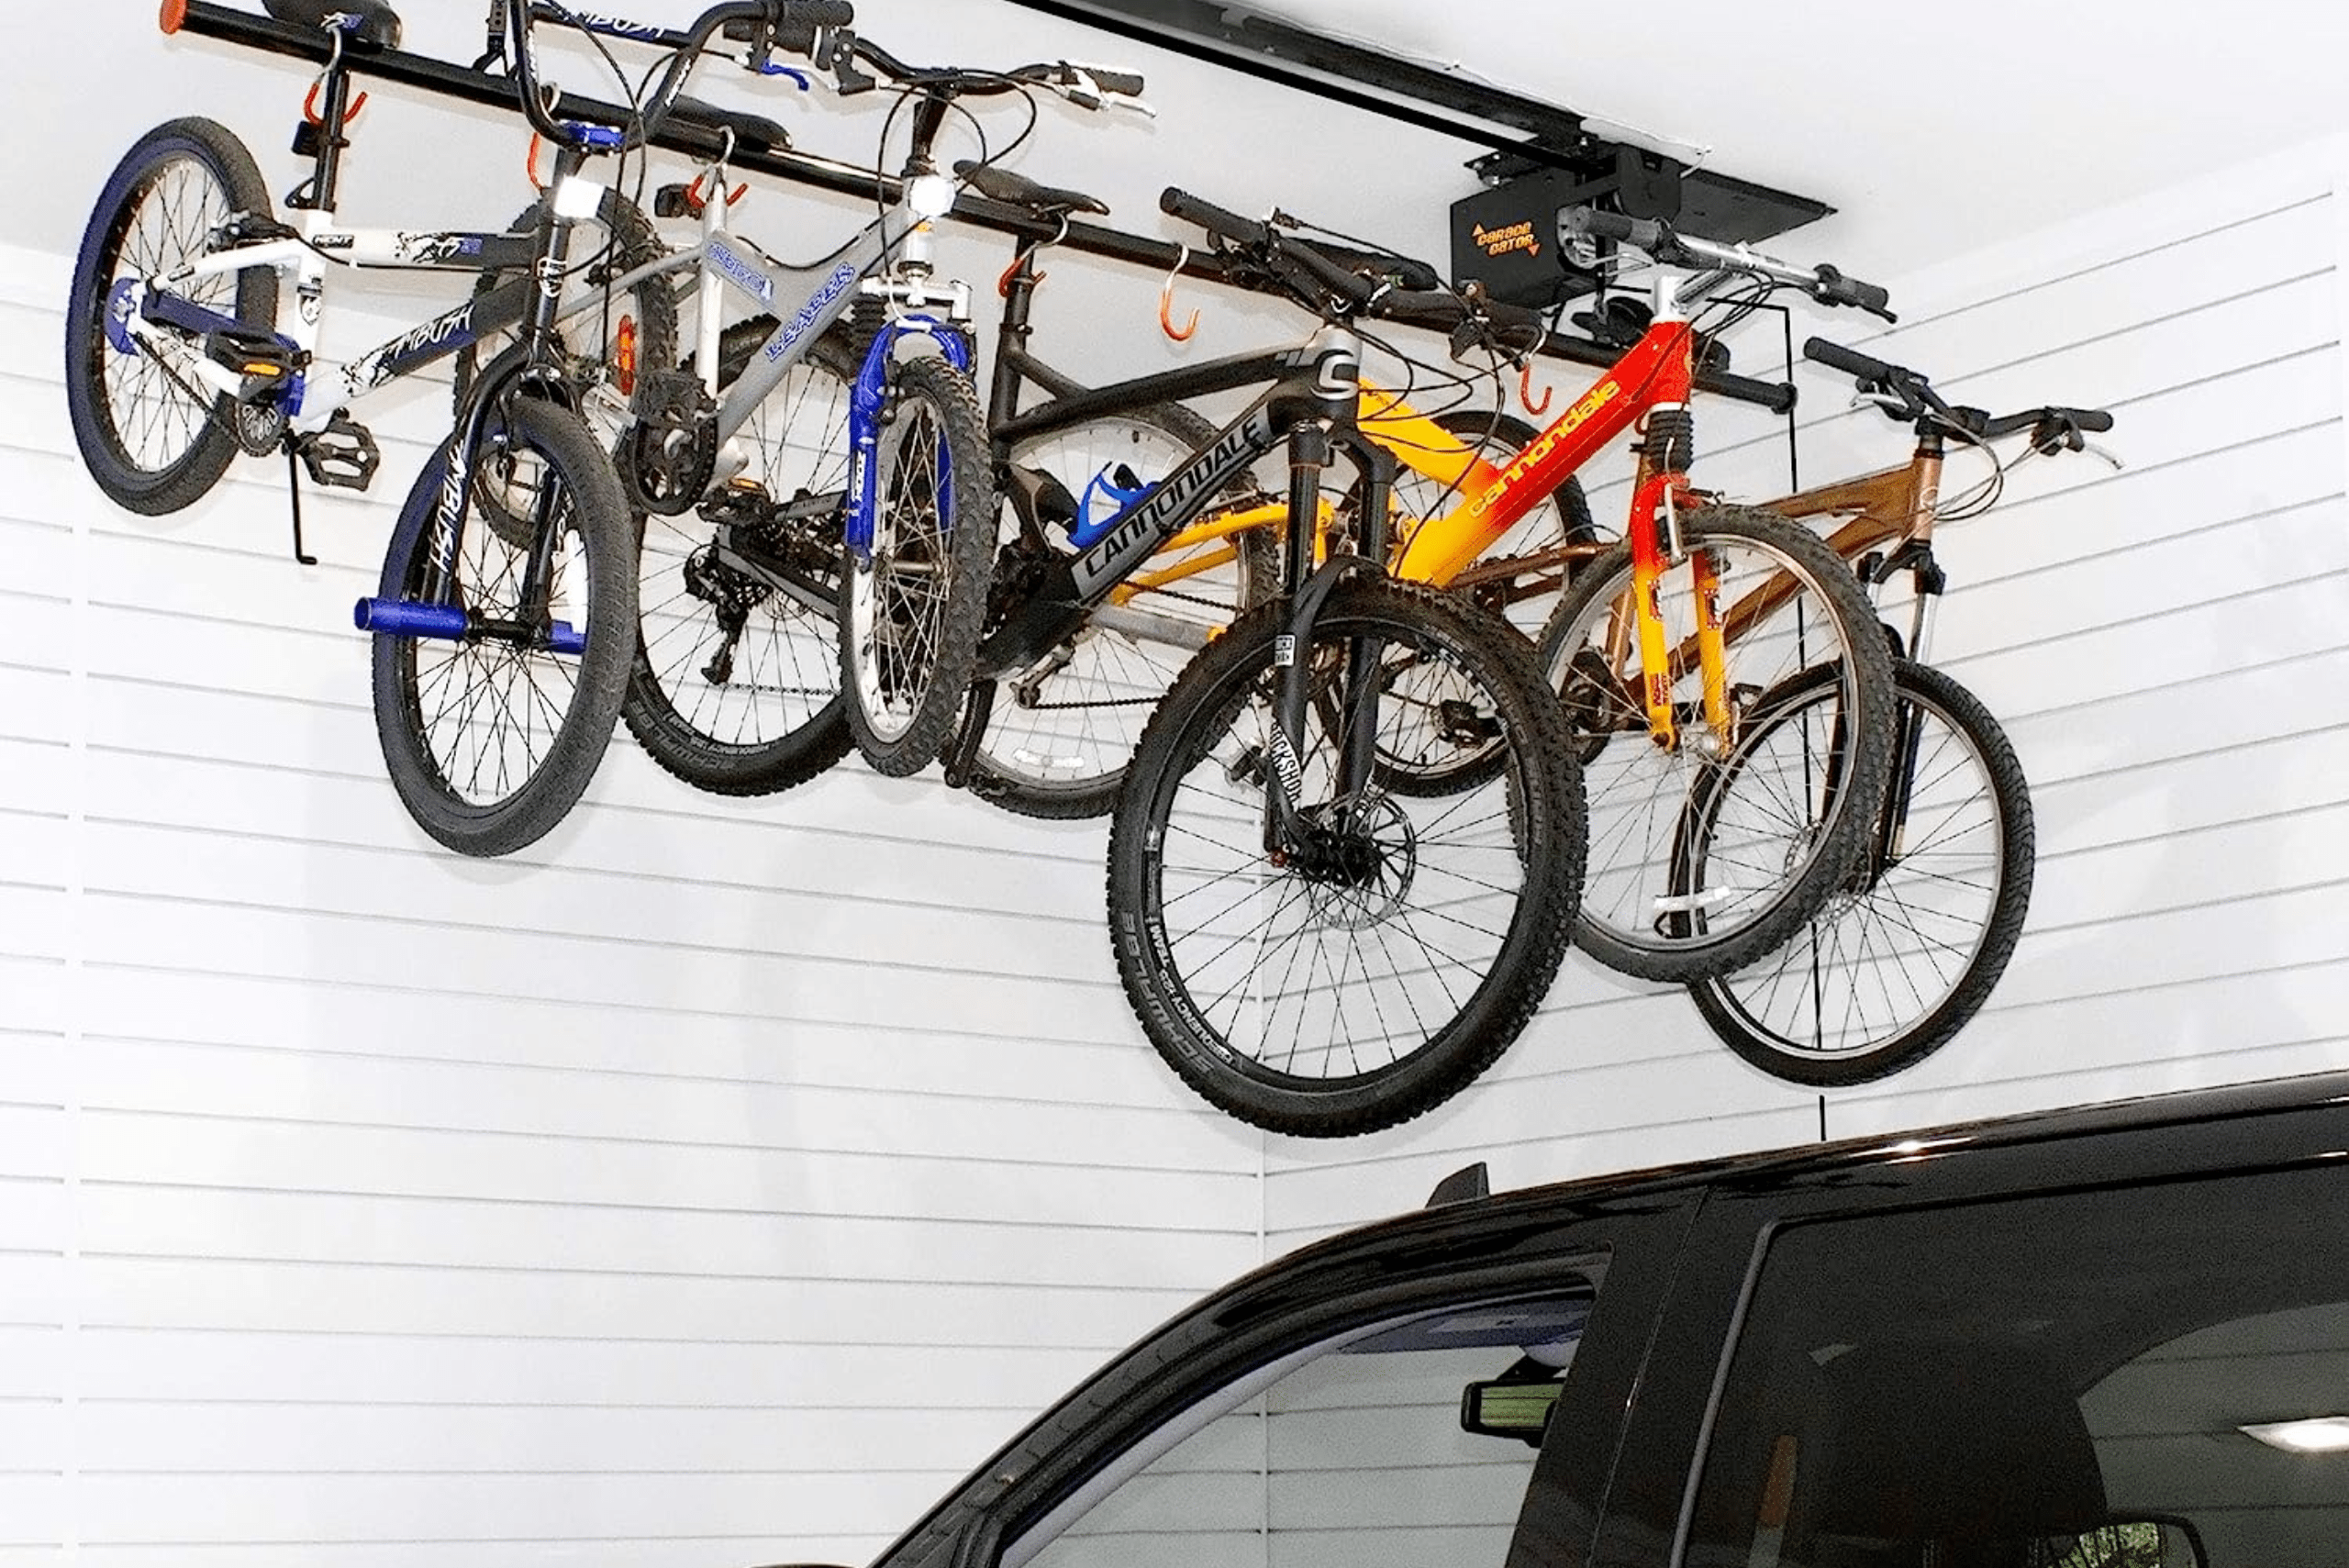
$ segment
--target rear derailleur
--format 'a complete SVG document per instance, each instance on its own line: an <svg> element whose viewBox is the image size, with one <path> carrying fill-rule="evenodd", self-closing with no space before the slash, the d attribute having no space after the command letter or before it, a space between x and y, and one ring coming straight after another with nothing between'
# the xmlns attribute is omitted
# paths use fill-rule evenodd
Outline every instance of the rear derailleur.
<svg viewBox="0 0 2349 1568"><path fill-rule="evenodd" d="M756 482L738 479L703 506L699 515L712 525L710 539L689 553L681 571L686 593L710 606L722 637L701 673L712 685L726 685L733 677L736 650L752 611L779 594L827 618L835 613L841 564L837 537L841 495L801 493L789 501L775 503Z"/></svg>

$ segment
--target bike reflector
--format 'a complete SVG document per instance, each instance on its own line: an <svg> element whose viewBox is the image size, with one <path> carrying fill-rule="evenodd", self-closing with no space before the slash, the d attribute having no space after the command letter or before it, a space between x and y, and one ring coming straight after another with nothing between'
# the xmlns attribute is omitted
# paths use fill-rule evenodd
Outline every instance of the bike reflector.
<svg viewBox="0 0 2349 1568"><path fill-rule="evenodd" d="M623 315L618 321L614 345L613 366L617 388L624 395L633 396L637 385L639 344L637 324L632 315Z"/></svg>

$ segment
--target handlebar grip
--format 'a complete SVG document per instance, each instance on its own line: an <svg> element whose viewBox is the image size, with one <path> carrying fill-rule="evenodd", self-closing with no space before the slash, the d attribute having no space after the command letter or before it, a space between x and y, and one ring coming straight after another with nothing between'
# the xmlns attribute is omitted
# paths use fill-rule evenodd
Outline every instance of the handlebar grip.
<svg viewBox="0 0 2349 1568"><path fill-rule="evenodd" d="M854 8L849 0L779 0L774 8L774 17L777 27L783 28L845 28L854 24Z"/></svg>
<svg viewBox="0 0 2349 1568"><path fill-rule="evenodd" d="M2106 433L2113 428L2113 417L2109 411L2093 409L2071 409L2065 411L2076 428L2084 432L2094 433Z"/></svg>
<svg viewBox="0 0 2349 1568"><path fill-rule="evenodd" d="M1138 98L1145 90L1145 82L1142 73L1087 67L1088 72L1104 92L1114 95Z"/></svg>
<svg viewBox="0 0 2349 1568"><path fill-rule="evenodd" d="M1241 217L1171 185L1162 192L1161 211L1221 236L1247 244L1264 244L1270 236L1266 225Z"/></svg>
<svg viewBox="0 0 2349 1568"><path fill-rule="evenodd" d="M1815 269L1820 281L1819 296L1828 303L1848 305L1879 315L1888 315L1888 292L1883 287L1846 276L1831 265L1822 264Z"/></svg>
<svg viewBox="0 0 2349 1568"><path fill-rule="evenodd" d="M1391 289L1378 298L1376 315L1400 322L1446 330L1466 319L1470 312L1463 300L1450 291Z"/></svg>
<svg viewBox="0 0 2349 1568"><path fill-rule="evenodd" d="M1530 307L1487 297L1481 306L1481 312L1495 327L1505 330L1530 333L1546 330L1546 323L1542 312Z"/></svg>
<svg viewBox="0 0 2349 1568"><path fill-rule="evenodd" d="M1812 337L1806 341L1803 351L1806 358L1859 380L1887 385L1900 373L1900 368L1818 337Z"/></svg>
<svg viewBox="0 0 2349 1568"><path fill-rule="evenodd" d="M1644 250L1651 250L1661 242L1664 233L1663 226L1653 220L1635 219L1618 213L1602 212L1583 206L1561 210L1559 226L1564 233L1627 243Z"/></svg>
<svg viewBox="0 0 2349 1568"><path fill-rule="evenodd" d="M1358 306L1367 305L1380 294L1382 284L1352 270L1308 240L1276 239L1272 242L1277 253L1312 275L1322 286Z"/></svg>

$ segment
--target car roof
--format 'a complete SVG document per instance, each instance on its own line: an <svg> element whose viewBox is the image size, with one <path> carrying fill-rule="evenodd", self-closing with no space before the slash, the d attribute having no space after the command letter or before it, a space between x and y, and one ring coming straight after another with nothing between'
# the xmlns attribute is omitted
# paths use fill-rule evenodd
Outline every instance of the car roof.
<svg viewBox="0 0 2349 1568"><path fill-rule="evenodd" d="M1856 1170L1909 1162L1925 1153L1943 1156L2170 1127L2176 1128L2349 1104L2349 1071L2335 1071L1971 1120L1579 1178L1466 1198L1353 1228L1275 1260L1250 1280L1327 1250L1376 1249L1387 1234L1416 1230L1438 1214L1455 1223L1481 1211L1572 1210L1614 1207L1691 1189L1734 1186L1760 1181L1783 1184L1816 1177L1847 1176Z"/></svg>

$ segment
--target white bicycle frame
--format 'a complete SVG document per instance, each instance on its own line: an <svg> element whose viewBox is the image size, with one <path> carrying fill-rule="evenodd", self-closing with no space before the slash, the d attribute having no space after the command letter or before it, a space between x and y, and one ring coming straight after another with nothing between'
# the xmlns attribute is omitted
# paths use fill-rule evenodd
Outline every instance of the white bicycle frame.
<svg viewBox="0 0 2349 1568"><path fill-rule="evenodd" d="M286 409L290 429L303 435L326 429L340 410L423 365L523 319L528 281L518 277L499 291L475 297L346 362L317 360L328 273L337 263L369 270L525 271L534 262L533 236L429 230L338 228L327 212L303 212L300 237L221 249L157 277L135 281L111 303L120 325L142 348L216 394L234 397L244 377L196 350L187 336L194 328L149 321L143 311L150 288L181 292L190 285L256 267L267 267L294 282L296 308L274 331L306 358L294 403ZM599 211L605 187L582 174L558 182L555 208L558 217L593 221ZM595 308L622 284L587 290L558 309L558 321ZM561 289L562 279L541 279L539 287Z"/></svg>

